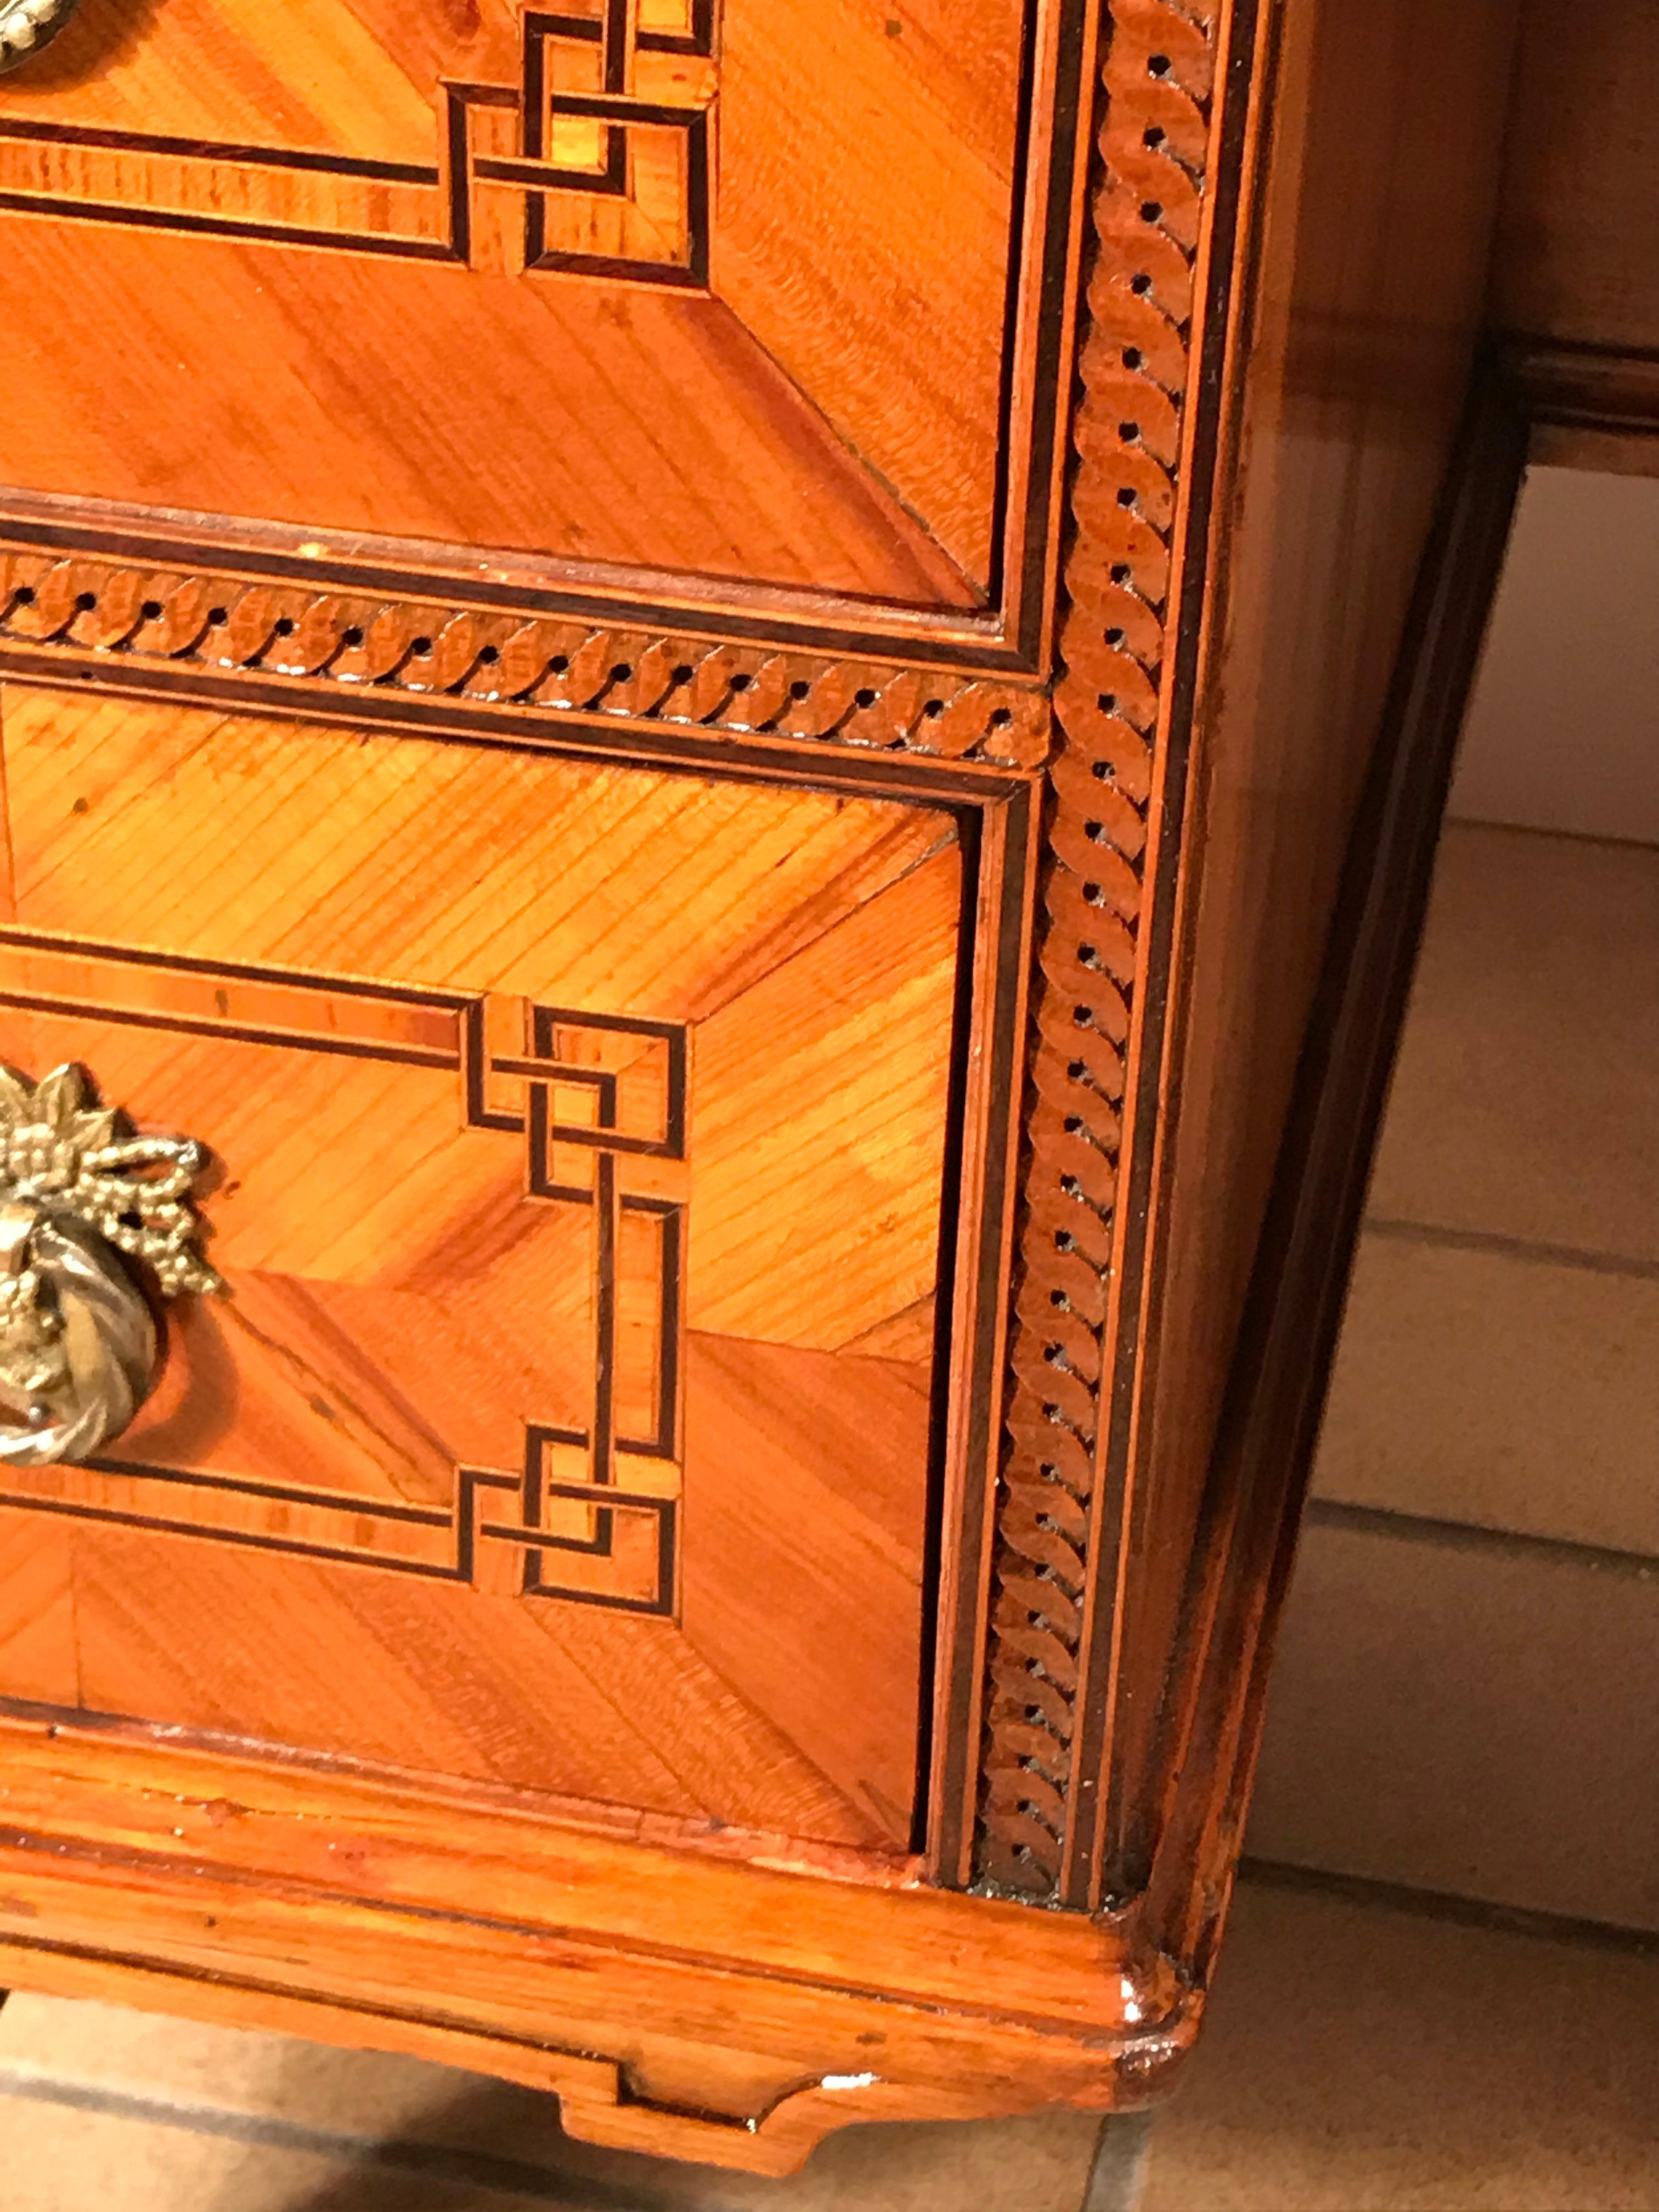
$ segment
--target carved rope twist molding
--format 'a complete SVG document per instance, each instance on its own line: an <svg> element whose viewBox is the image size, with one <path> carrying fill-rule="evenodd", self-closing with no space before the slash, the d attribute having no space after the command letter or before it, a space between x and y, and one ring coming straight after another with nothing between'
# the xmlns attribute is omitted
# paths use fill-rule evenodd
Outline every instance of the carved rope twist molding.
<svg viewBox="0 0 1659 2212"><path fill-rule="evenodd" d="M1070 492L1075 539L1066 566L1044 911L1036 992L1021 1265L1015 1295L1007 1446L995 1561L976 1877L983 1884L1042 1899L1057 1896L1071 1804L1091 1512L1104 1411L1105 1329L1146 827L1166 635L1179 452L1220 0L1109 0L1099 96L1098 156Z"/></svg>
<svg viewBox="0 0 1659 2212"><path fill-rule="evenodd" d="M848 662L791 650L596 625L568 617L511 616L127 565L97 557L64 556L0 548L0 639L27 645L293 683L296 713L319 687L360 688L521 708L544 718L565 714L684 727L723 736L805 739L1022 769L1041 767L1048 754L1053 710L1044 687L871 661Z"/></svg>

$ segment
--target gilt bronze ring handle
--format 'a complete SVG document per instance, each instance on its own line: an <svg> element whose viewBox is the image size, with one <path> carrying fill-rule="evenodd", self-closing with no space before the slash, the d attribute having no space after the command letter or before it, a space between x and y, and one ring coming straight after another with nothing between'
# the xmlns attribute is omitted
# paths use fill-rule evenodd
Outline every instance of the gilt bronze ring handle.
<svg viewBox="0 0 1659 2212"><path fill-rule="evenodd" d="M40 52L67 23L78 4L78 0L0 0L0 72L17 68Z"/></svg>
<svg viewBox="0 0 1659 2212"><path fill-rule="evenodd" d="M166 1297L223 1289L219 1279L193 1248L199 1224L189 1200L191 1185L207 1162L203 1148L187 1139L125 1134L118 1114L97 1104L82 1069L68 1065L36 1085L0 1066L0 1464L30 1467L84 1460L127 1426L151 1388L159 1361L157 1329L147 1289Z"/></svg>

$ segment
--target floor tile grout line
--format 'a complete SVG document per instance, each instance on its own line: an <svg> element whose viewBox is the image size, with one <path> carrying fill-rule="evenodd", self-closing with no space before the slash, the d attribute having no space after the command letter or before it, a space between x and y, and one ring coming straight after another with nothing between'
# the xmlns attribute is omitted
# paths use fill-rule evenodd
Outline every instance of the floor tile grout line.
<svg viewBox="0 0 1659 2212"><path fill-rule="evenodd" d="M1659 1580L1659 1555L1413 1513L1392 1508L1326 1498L1310 1498L1304 1516L1308 1525L1376 1534L1389 1540L1492 1553L1594 1572L1615 1574L1645 1582Z"/></svg>
<svg viewBox="0 0 1659 2212"><path fill-rule="evenodd" d="M1659 1956L1659 1932L1539 1909L1510 1905L1446 1892L1246 1854L1239 1864L1239 1881L1252 1887L1334 1898L1368 1909L1394 1911L1492 1933L1646 1958Z"/></svg>
<svg viewBox="0 0 1659 2212"><path fill-rule="evenodd" d="M583 2212L672 2212L671 2199L623 2191L604 2181L561 2176L546 2168L448 2146L315 2128L274 2116L253 2114L226 2106L186 2103L58 2076L25 2066L0 2063L0 2096L268 2148L317 2155L368 2169L403 2171Z"/></svg>
<svg viewBox="0 0 1659 2212"><path fill-rule="evenodd" d="M1080 2212L1135 2212L1147 2179L1154 2114L1151 2111L1109 2115L1103 2122L1091 2168L1086 2196Z"/></svg>
<svg viewBox="0 0 1659 2212"><path fill-rule="evenodd" d="M1659 854L1659 846L1652 839L1621 837L1595 831L1567 830L1545 823L1503 822L1480 817L1447 813L1443 826L1449 830L1473 830L1531 838L1539 838L1579 846L1601 847L1615 851Z"/></svg>
<svg viewBox="0 0 1659 2212"><path fill-rule="evenodd" d="M1363 1233L1391 1241L1474 1252L1609 1276L1659 1283L1659 1262L1579 1248L1527 1240L1502 1234L1389 1217L1370 1216L1363 1224Z"/></svg>

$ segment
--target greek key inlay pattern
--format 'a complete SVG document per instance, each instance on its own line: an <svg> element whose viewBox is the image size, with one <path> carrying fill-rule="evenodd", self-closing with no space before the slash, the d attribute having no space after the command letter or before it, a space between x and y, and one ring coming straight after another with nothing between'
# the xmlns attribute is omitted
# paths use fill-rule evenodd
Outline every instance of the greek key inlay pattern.
<svg viewBox="0 0 1659 2212"><path fill-rule="evenodd" d="M569 0L560 11L525 11L517 84L446 81L437 88L434 160L391 160L321 149L219 142L21 115L0 117L0 208L55 219L134 225L189 235L512 271L556 271L701 290L708 286L713 210L713 122L717 86L715 0L682 0L678 16L659 5L646 21L638 0ZM67 21L75 0L13 0L0 6L0 70L21 65ZM319 224L312 185L321 176L336 188L333 220Z"/></svg>

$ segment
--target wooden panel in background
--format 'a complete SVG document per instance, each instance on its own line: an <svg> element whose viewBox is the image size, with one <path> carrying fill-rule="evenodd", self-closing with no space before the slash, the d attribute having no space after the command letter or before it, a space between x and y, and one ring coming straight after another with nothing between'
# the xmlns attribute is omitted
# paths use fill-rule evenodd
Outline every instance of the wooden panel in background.
<svg viewBox="0 0 1659 2212"><path fill-rule="evenodd" d="M932 1334L915 1324L936 1288L963 875L952 817L922 807L9 685L0 697L9 841L7 921L0 927L0 1054L33 1073L76 1058L141 1126L200 1138L222 1170L204 1207L229 1297L181 1306L159 1392L98 1468L9 1472L0 1525L40 1540L0 1602L0 1690L11 1697L841 1844L903 1850L914 1816L931 1466Z"/></svg>
<svg viewBox="0 0 1659 2212"><path fill-rule="evenodd" d="M1490 306L1492 319L1504 330L1627 351L1659 349L1659 12L1649 0L1524 0L1512 130L1509 139Z"/></svg>

